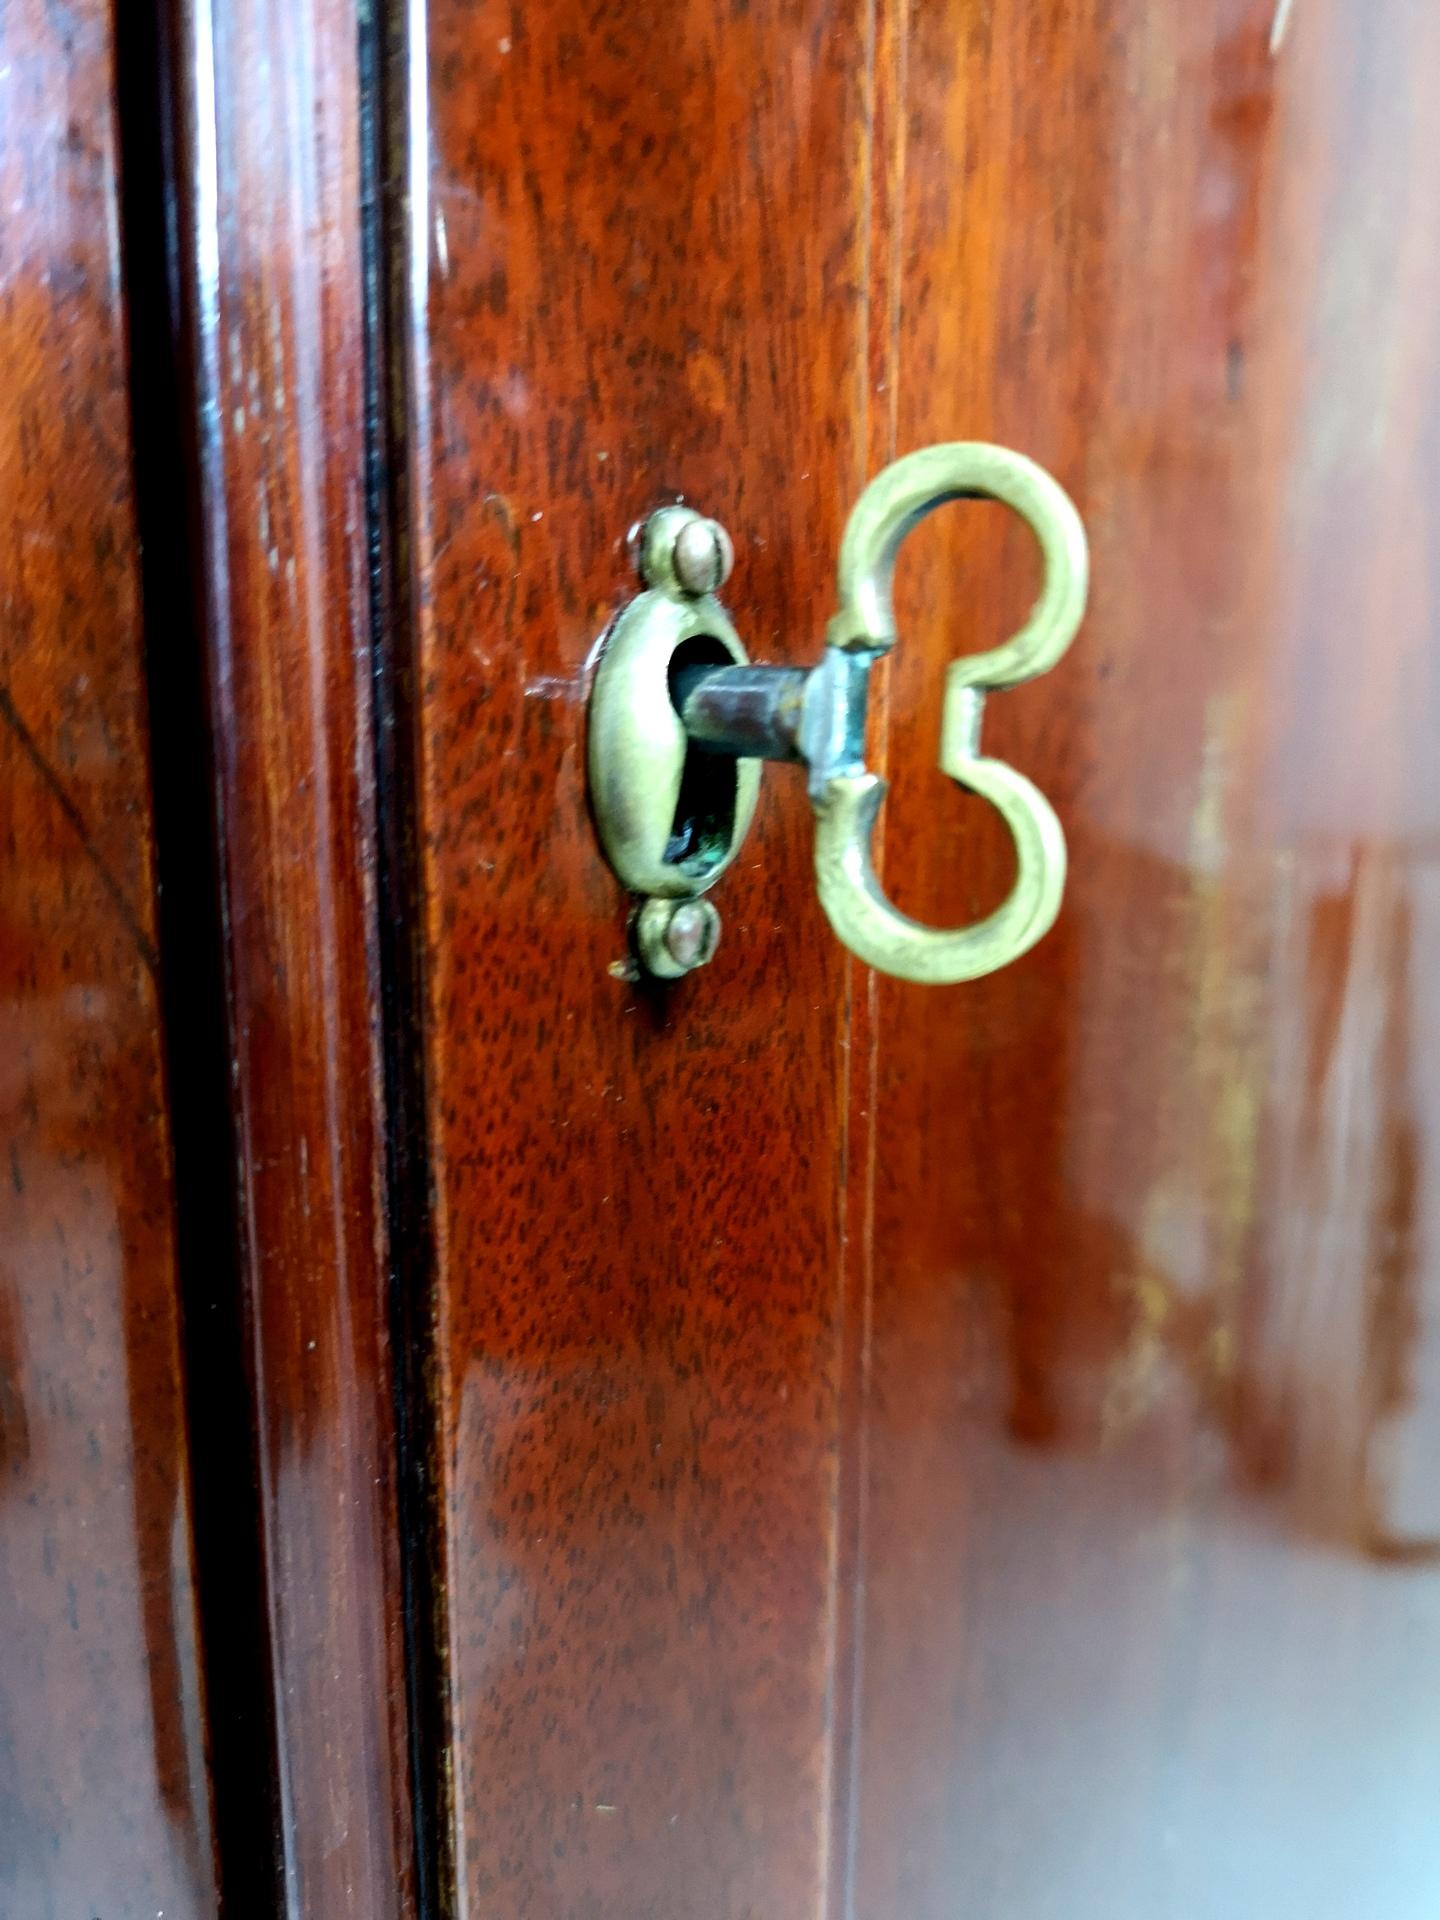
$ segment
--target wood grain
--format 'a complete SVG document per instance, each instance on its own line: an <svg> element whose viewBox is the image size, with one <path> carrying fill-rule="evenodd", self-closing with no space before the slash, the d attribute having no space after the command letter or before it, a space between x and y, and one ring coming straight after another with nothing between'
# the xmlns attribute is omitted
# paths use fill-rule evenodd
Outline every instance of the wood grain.
<svg viewBox="0 0 1440 1920"><path fill-rule="evenodd" d="M175 45L181 269L199 505L199 568L219 825L243 1273L251 1354L278 1767L284 1910L299 1920L393 1920L414 1910L386 1244L375 870L360 86L360 15L346 0L247 0L227 8L185 7Z"/></svg>
<svg viewBox="0 0 1440 1920"><path fill-rule="evenodd" d="M813 902L803 785L772 785L741 869L726 879L722 951L706 974L666 992L620 980L626 904L599 856L585 808L583 707L597 640L635 583L626 530L651 507L682 495L726 521L741 557L729 603L757 652L797 660L814 651L843 507L862 477L867 19L851 0L734 10L438 3L410 57L427 127L405 187L411 219L402 346L413 440L408 501L426 934L426 1043L436 1236L434 1349L457 1913L703 1917L815 1911L827 1872L841 1288L846 971Z"/></svg>
<svg viewBox="0 0 1440 1920"><path fill-rule="evenodd" d="M1010 7L770 0L736 9L435 4L405 59L396 226L401 678L412 672L434 1268L428 1352L454 1908L463 1915L936 1917L1272 1913L1410 1920L1434 1879L1440 1724L1420 1686L1438 1643L1434 1250L1435 692L1436 162L1425 102L1440 68L1436 25L1402 0ZM730 609L758 657L813 658L842 517L865 475L909 447L945 437L995 437L1044 461L1078 496L1095 548L1094 608L1076 654L1049 679L991 703L986 741L1052 795L1072 838L1070 904L1042 948L992 983L926 993L849 968L816 918L801 784L770 777L754 842L716 896L728 927L714 966L670 991L617 980L625 916L585 816L583 702L600 635L632 585L626 528L678 495L725 520L740 555ZM1027 606L1035 563L998 513L969 507L928 523L901 565L902 645L881 686L872 750L893 776L882 858L901 905L946 922L985 911L1009 875L1000 831L932 768L944 662L1003 637Z"/></svg>
<svg viewBox="0 0 1440 1920"><path fill-rule="evenodd" d="M1059 929L1010 972L970 990L880 989L873 1328L865 1398L859 1766L851 1822L854 1915L1052 1920L1078 1912L1198 1920L1239 1912L1412 1920L1436 1886L1440 1721L1417 1679L1440 1649L1439 1517L1430 1470L1437 1428L1436 1083L1437 605L1433 569L1440 374L1435 338L1437 146L1427 102L1440 75L1440 22L1408 5L1126 4L1066 8L906 7L902 268L890 370L900 447L963 430L1023 447L1077 492L1095 549L1092 614L1071 658L1045 681L992 703L986 741L1046 788L1070 830L1073 878ZM927 526L901 572L909 626L893 672L886 872L901 903L937 917L987 905L1006 884L1004 847L934 776L928 720L945 658L1000 637L1025 603L1028 557L982 513Z"/></svg>
<svg viewBox="0 0 1440 1920"><path fill-rule="evenodd" d="M143 653L119 261L114 49L108 8L83 0L64 9L21 0L0 12L0 358L6 373L0 427L0 1111L0 1909L21 1919L200 1920L217 1912L182 1387L170 1143L162 1065Z"/></svg>

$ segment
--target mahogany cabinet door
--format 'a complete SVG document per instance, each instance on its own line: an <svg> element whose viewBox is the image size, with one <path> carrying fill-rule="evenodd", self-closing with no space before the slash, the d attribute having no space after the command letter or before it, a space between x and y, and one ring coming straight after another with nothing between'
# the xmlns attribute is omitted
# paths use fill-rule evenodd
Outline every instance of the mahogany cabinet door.
<svg viewBox="0 0 1440 1920"><path fill-rule="evenodd" d="M1440 666L1440 335L1440 12L1411 0L527 0L160 0L132 11L16 0L0 11L0 481L0 974L0 1432L7 1501L0 1568L0 1908L29 1920L228 1914L296 1920L1230 1920L1424 1920L1439 1893L1440 1235ZM586 701L605 634L635 584L632 529L679 498L723 520L739 554L725 604L757 658L808 665L821 645L846 511L889 458L949 438L994 439L1036 457L1076 496L1094 553L1088 624L1057 671L992 703L985 742L1053 797L1071 841L1066 911L1042 946L993 980L929 989L878 978L837 946L815 900L804 780L773 768L745 851L716 892L725 932L710 966L665 986L627 964L630 903L600 856L585 785ZM868 754L890 777L879 858L901 906L942 923L980 917L1010 877L999 825L933 766L944 666L1013 630L1035 589L1034 556L1000 511L968 503L926 522L899 568L900 648L881 672Z"/></svg>
<svg viewBox="0 0 1440 1920"><path fill-rule="evenodd" d="M1440 1424L1439 1054L1440 606L1436 599L1440 12L1402 0L756 1L734 6L432 0L392 15L387 167L390 728L417 954L397 944L412 1038L399 1072L426 1157L408 1215L429 1515L428 1835L445 1912L551 1920L1042 1920L1274 1914L1420 1920L1440 1889L1440 1514L1431 1467ZM842 519L865 479L898 452L952 437L995 439L1038 457L1078 498L1094 548L1091 614L1071 657L1046 679L995 702L988 743L1053 796L1072 843L1069 899L1057 931L1003 976L934 990L878 979L838 949L815 905L804 782L772 770L746 852L715 893L726 927L715 962L673 987L624 977L626 901L598 852L585 791L585 701L600 641L634 583L629 528L680 497L725 522L740 556L726 604L757 657L805 664L820 645ZM870 747L894 781L883 815L886 881L910 912L951 923L987 910L1008 882L1004 836L933 767L943 665L1013 629L1035 587L1032 558L997 509L954 508L918 533L900 571L901 636Z"/></svg>

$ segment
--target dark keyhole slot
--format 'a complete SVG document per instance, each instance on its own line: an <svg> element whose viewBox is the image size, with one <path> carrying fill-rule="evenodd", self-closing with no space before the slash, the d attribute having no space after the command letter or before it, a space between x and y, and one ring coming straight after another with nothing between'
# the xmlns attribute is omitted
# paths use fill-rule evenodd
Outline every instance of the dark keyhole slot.
<svg viewBox="0 0 1440 1920"><path fill-rule="evenodd" d="M665 859L693 878L703 878L728 854L733 834L737 791L737 762L731 755L716 753L691 740L687 748ZM668 669L671 697L678 711L677 685L688 668L734 665L733 657L719 640L709 635L696 635L681 643L674 651Z"/></svg>

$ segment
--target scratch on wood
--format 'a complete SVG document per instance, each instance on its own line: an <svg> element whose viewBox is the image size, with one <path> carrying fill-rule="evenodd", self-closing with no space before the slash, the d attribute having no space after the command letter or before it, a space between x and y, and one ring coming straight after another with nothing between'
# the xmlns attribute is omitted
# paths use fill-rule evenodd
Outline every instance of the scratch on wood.
<svg viewBox="0 0 1440 1920"><path fill-rule="evenodd" d="M7 687L0 683L0 714L76 834L105 889L111 898L138 952L152 976L158 975L158 953L120 884L107 865L95 844L82 814L14 705Z"/></svg>

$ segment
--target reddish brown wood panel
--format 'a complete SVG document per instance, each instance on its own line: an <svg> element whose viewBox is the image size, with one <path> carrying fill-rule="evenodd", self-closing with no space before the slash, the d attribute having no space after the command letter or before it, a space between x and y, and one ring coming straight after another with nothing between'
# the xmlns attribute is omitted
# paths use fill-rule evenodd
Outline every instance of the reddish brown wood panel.
<svg viewBox="0 0 1440 1920"><path fill-rule="evenodd" d="M170 1156L162 1067L139 589L119 271L113 52L109 8L86 0L63 9L21 0L0 14L0 525L0 1334L0 1910L25 1919L200 1920L217 1912L184 1435Z"/></svg>
<svg viewBox="0 0 1440 1920"><path fill-rule="evenodd" d="M250 1323L287 1910L298 1920L398 1917L413 1911L387 1276L378 1015L366 461L359 16L347 0L249 0L220 9L185 7L176 47L184 299L193 357L205 635L219 812L245 1293Z"/></svg>
<svg viewBox="0 0 1440 1920"><path fill-rule="evenodd" d="M1071 658L1045 681L992 703L987 739L1051 792L1070 831L1073 876L1061 925L1035 954L988 984L934 993L887 984L879 992L876 1219L862 1464L864 1604L853 1914L925 1920L1276 1914L1414 1920L1440 1887L1440 1716L1424 1679L1440 1656L1440 1519L1433 1470L1440 1419L1440 1053L1437 503L1440 160L1432 104L1440 73L1440 15L1399 1L1108 3L1079 7L903 7L899 325L887 374L901 448L960 429L1013 443L1048 463L1077 493L1094 541L1093 611ZM894 668L887 875L903 904L936 916L985 905L1005 884L1004 848L933 773L927 716L944 659L998 637L1024 601L1023 551L997 543L989 515L953 513L925 530L903 583L909 628Z"/></svg>
<svg viewBox="0 0 1440 1920"><path fill-rule="evenodd" d="M1408 1920L1435 1885L1440 1723L1417 1683L1440 1643L1435 1501L1423 1469L1436 1435L1432 1015L1437 968L1434 603L1436 160L1425 107L1440 29L1401 0L942 5L479 9L436 0L411 60L400 364L412 441L402 533L411 572L436 1269L431 1353L458 1911L469 1914L940 1916L1280 1912ZM668 991L616 980L624 913L585 816L583 701L599 635L631 584L625 529L678 494L726 519L741 557L728 602L757 655L803 661L818 644L840 521L864 474L910 446L953 436L998 438L1042 459L1077 493L1095 544L1094 610L1074 656L1047 680L991 703L987 739L1055 797L1073 844L1067 915L1039 952L993 983L928 993L849 970L816 916L802 783L771 776L753 846L717 893L728 931L709 971ZM888 674L886 873L903 905L946 922L985 910L1007 883L999 832L932 771L943 663L1001 637L1026 606L1034 563L997 512L966 509L927 525L902 567L905 640Z"/></svg>
<svg viewBox="0 0 1440 1920"><path fill-rule="evenodd" d="M732 10L438 4L414 59L408 357L430 1100L437 1262L435 1352L458 1912L513 1915L702 1916L815 1912L826 1875L835 1589L847 972L814 907L803 782L773 785L742 868L726 883L722 951L704 979L656 991L623 980L625 902L599 856L586 810L583 704L598 638L634 584L626 530L651 507L681 495L724 517L742 556L730 603L753 646L783 660L809 656L823 620L842 512L863 474L867 18L850 0Z"/></svg>

